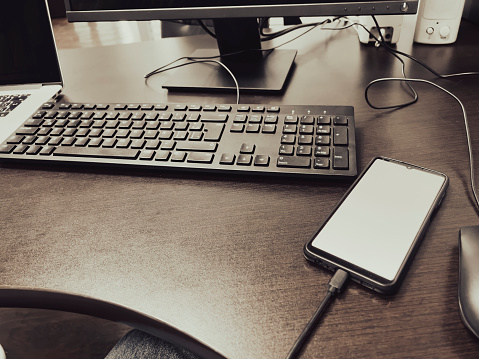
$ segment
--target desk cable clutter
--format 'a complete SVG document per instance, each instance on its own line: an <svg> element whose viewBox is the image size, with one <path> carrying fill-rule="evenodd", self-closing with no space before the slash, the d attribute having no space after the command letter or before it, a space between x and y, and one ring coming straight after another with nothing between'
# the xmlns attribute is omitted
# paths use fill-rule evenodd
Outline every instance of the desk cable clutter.
<svg viewBox="0 0 479 359"><path fill-rule="evenodd" d="M404 60L399 56L403 56L413 61L426 69L440 79L447 78L474 75L479 75L479 72L468 72L444 75L440 74L424 63L407 54L397 50L388 45L388 43L393 43L398 40L392 36L394 32L390 32L386 39L387 32L383 31L371 32L371 25L361 20L344 27L354 26L359 33L358 28L361 28L368 34L367 39L375 42L377 47L383 47L393 55L402 65L403 78L383 78L372 81L368 84L365 90L365 99L369 106L374 109L399 109L413 104L417 102L419 98L411 83L424 83L433 86L451 96L460 106L463 117L467 142L470 170L470 182L474 203L479 210L479 198L476 191L472 147L467 115L464 105L458 97L443 87L431 81L419 78L407 78L405 71L405 65ZM331 300L335 295L339 294L347 282L349 274L339 268L330 280L327 294L294 344L287 356L286 359L291 359L296 357L299 353L313 329L327 308ZM404 103L388 105L389 106L377 106L372 103L369 98L369 90L372 86L385 82L405 82L412 96L412 100ZM375 29L381 29L375 16L371 16L372 21L375 25ZM464 0L456 0L460 2Z"/></svg>
<svg viewBox="0 0 479 359"><path fill-rule="evenodd" d="M463 116L469 154L470 172L470 181L475 204L479 209L479 198L476 192L472 149L467 116L465 109L460 99L451 92L431 81L419 78L408 78L405 71L405 63L401 56L409 59L423 67L433 74L439 79L471 75L479 75L479 72L469 72L444 75L440 74L425 64L410 55L395 49L389 45L397 42L402 22L402 16L397 17L392 25L380 26L375 16L371 16L371 20L361 19L357 21L348 18L340 17L318 23L296 26L274 35L276 37L306 26L311 27L295 38L271 49L258 51L271 51L292 41L318 27L323 30L342 30L354 27L360 36L360 40L365 43L374 42L378 48L383 47L402 64L402 78L383 78L372 81L365 87L365 100L371 108L380 110L389 109L399 109L416 103L419 97L411 83L424 83L433 86L449 95L460 105ZM314 328L324 313L334 296L341 292L350 275L345 271L338 269L330 281L327 294L289 352L286 359L291 359L297 356ZM405 83L412 99L404 103L381 106L377 106L370 101L369 92L371 87L384 82L401 82ZM211 61L211 58L181 58L146 75L146 79L153 75L176 67L180 67L198 61ZM340 20L345 20L345 25L341 27L323 27L322 25ZM179 60L188 60L188 63L172 66ZM239 91L237 87L237 101L239 104ZM388 16L388 25L391 20ZM366 36L360 33L368 34Z"/></svg>

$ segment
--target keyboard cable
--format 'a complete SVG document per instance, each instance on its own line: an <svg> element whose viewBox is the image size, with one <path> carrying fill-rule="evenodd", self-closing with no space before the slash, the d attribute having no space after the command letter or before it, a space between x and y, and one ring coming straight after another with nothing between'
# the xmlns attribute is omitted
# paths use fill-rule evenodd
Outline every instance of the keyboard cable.
<svg viewBox="0 0 479 359"><path fill-rule="evenodd" d="M341 269L337 269L335 273L329 282L329 287L325 296L313 315L293 345L291 349L285 359L291 359L295 358L303 346L313 330L328 307L333 297L340 293L347 282L349 275L347 272Z"/></svg>

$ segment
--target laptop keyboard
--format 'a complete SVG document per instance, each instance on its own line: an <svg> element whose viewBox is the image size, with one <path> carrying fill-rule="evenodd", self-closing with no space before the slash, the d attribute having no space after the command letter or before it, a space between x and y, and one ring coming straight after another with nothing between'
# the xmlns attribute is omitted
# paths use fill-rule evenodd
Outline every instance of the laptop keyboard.
<svg viewBox="0 0 479 359"><path fill-rule="evenodd" d="M0 117L5 117L14 109L19 105L26 99L28 98L29 94L20 94L18 95L0 95Z"/></svg>
<svg viewBox="0 0 479 359"><path fill-rule="evenodd" d="M349 177L357 175L354 110L349 106L235 105L157 104L104 104L46 103L11 136L0 147L0 158L15 160L28 160L123 166L128 168L143 167L162 169L228 172L240 174L261 174L324 177Z"/></svg>

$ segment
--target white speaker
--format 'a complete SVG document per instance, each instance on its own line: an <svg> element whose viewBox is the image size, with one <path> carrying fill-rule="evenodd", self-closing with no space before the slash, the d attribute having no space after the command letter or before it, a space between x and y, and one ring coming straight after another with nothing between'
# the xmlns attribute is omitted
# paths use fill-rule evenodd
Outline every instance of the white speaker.
<svg viewBox="0 0 479 359"><path fill-rule="evenodd" d="M420 0L414 39L415 42L427 44L449 44L456 41L465 1L466 0Z"/></svg>

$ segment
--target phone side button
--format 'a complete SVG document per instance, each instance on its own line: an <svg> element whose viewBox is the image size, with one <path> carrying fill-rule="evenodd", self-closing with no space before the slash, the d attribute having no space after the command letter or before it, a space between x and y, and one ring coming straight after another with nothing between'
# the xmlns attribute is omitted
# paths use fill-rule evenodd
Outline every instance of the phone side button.
<svg viewBox="0 0 479 359"><path fill-rule="evenodd" d="M334 147L333 154L333 168L336 169L347 170L349 167L349 152L347 147Z"/></svg>

